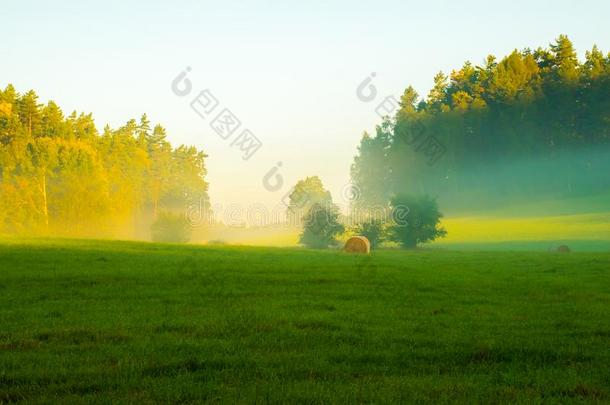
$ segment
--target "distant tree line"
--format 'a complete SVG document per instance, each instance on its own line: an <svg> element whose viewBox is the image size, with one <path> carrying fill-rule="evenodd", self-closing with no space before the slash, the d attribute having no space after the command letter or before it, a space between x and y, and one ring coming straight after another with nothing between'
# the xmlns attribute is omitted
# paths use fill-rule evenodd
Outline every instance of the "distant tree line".
<svg viewBox="0 0 610 405"><path fill-rule="evenodd" d="M46 105L40 105L35 91L19 94L10 83L0 94L0 233L54 234L59 235L89 235L123 237L148 237L151 223L163 212L183 212L188 200L206 199L208 186L206 181L205 154L194 147L184 146L173 147L168 141L166 131L161 125L152 126L145 113L139 121L131 120L117 130L106 126L101 134L97 130L92 115L74 112L66 117L57 104L50 100Z"/></svg>
<svg viewBox="0 0 610 405"><path fill-rule="evenodd" d="M538 195L564 196L607 191L610 179L607 175L610 165L606 146L610 143L610 54L605 55L595 46L586 55L582 64L578 59L573 45L567 37L562 35L547 49L515 51L499 61L493 56L488 56L483 65L476 66L469 62L447 76L441 72L435 76L433 87L426 98L421 99L412 87L407 88L401 98L397 113L383 121L372 136L365 133L351 169L352 180L360 192L360 199L354 203L359 207L387 206L393 196L403 193L434 195L444 206L457 205L460 200L470 207L479 204L494 204L516 196L532 198Z"/></svg>

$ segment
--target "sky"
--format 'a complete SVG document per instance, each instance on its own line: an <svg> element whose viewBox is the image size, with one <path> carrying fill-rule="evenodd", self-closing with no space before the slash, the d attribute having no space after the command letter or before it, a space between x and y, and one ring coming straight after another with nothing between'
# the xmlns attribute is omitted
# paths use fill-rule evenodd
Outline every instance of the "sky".
<svg viewBox="0 0 610 405"><path fill-rule="evenodd" d="M107 124L114 128L147 112L149 119L166 127L171 144L191 144L206 151L210 197L215 207L263 205L270 208L278 206L295 182L307 176L319 175L337 203L345 206L349 182L349 170L363 131L373 132L380 119L375 109L387 96L399 97L410 84L423 96L428 93L435 73L460 68L467 59L481 65L488 54L503 57L515 49L545 47L560 34L568 34L581 56L596 43L606 54L610 49L610 29L607 24L610 1L437 1L433 2L411 1L214 1L146 2L69 0L58 2L0 0L0 87L12 83L21 93L34 88L42 101L55 100L67 114L72 111L93 112L99 130ZM242 124L227 140L211 129L212 120L226 107ZM258 138L262 146L247 160L233 142L245 128ZM191 108L191 102L205 89L219 102L215 110L202 117ZM373 73L377 96L367 103L357 97L357 87ZM187 68L192 92L181 97L172 91L172 81ZM263 179L280 162L282 167L268 176L277 187L265 187Z"/></svg>

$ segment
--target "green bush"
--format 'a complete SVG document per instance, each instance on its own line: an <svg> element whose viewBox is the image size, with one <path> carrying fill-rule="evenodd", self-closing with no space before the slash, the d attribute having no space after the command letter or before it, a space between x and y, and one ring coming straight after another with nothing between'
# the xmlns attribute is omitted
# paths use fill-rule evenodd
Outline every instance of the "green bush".
<svg viewBox="0 0 610 405"><path fill-rule="evenodd" d="M440 220L442 216L438 209L437 202L432 198L428 196L417 196L399 195L391 200L392 212L392 223L389 230L389 239L400 244L404 247L409 248L415 248L418 244L433 241L438 238L446 236L446 230L440 226Z"/></svg>
<svg viewBox="0 0 610 405"><path fill-rule="evenodd" d="M157 220L152 224L151 228L152 240L156 242L187 243L191 237L192 228L184 216L167 212L159 214Z"/></svg>
<svg viewBox="0 0 610 405"><path fill-rule="evenodd" d="M338 211L335 206L327 205L323 205L315 203L309 210L303 219L303 231L300 237L299 242L307 247L312 248L324 249L337 244L335 237L340 234L345 230L343 225L338 222Z"/></svg>
<svg viewBox="0 0 610 405"><path fill-rule="evenodd" d="M369 219L357 225L354 230L356 235L363 236L367 238L370 242L371 248L375 248L379 246L385 239L386 235L385 225L383 221L379 219Z"/></svg>

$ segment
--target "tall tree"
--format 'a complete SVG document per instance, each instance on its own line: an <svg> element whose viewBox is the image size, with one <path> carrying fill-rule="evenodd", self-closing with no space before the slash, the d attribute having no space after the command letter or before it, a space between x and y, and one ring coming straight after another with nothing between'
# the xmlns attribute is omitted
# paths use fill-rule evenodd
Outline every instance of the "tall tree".
<svg viewBox="0 0 610 405"><path fill-rule="evenodd" d="M356 189L356 198L352 201L355 208L362 210L369 210L387 207L390 194L390 172L388 155L391 144L392 134L392 124L389 120L385 120L376 129L376 133L373 138L365 132L358 148L358 154L354 159L351 169L351 176L353 185ZM402 112L407 113L405 107L402 107Z"/></svg>
<svg viewBox="0 0 610 405"><path fill-rule="evenodd" d="M38 104L38 95L32 90L30 90L18 100L18 106L19 118L26 129L29 137L35 136L40 120L40 104Z"/></svg>
<svg viewBox="0 0 610 405"><path fill-rule="evenodd" d="M328 206L332 204L332 198L330 192L324 188L324 186L321 180L318 176L311 176L297 182L291 191L288 197L288 206L287 213L289 216L289 220L294 220L299 221L303 215L307 213L313 205L318 204L322 206Z"/></svg>
<svg viewBox="0 0 610 405"><path fill-rule="evenodd" d="M147 175L148 177L148 187L152 204L153 217L156 219L159 212L159 205L163 195L171 188L172 154L171 145L167 142L165 129L160 125L156 125L153 130L152 134L147 138L148 156L149 154L150 164Z"/></svg>

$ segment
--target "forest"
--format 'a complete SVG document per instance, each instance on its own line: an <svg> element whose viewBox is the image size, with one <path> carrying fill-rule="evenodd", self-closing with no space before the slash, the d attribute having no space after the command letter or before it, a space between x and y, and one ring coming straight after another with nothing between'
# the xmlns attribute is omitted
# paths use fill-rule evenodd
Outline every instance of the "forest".
<svg viewBox="0 0 610 405"><path fill-rule="evenodd" d="M115 129L105 126L102 133L98 132L92 114L73 112L66 117L56 102L50 101L43 106L39 103L37 94L32 90L20 95L10 83L0 94L0 233L20 234L131 238L149 239L151 225L159 215L174 212L183 212L189 200L207 199L205 154L197 148L183 145L174 148L167 139L166 130L160 125L152 126L145 113L138 122L132 118L122 127Z"/></svg>
<svg viewBox="0 0 610 405"><path fill-rule="evenodd" d="M383 119L373 135L364 134L351 168L352 183L358 190L358 199L352 201L352 209L390 208L395 197L407 195L434 199L444 214L453 215L487 210L520 202L607 194L610 186L610 58L594 45L581 62L569 37L561 35L547 48L517 50L499 60L489 55L481 66L468 62L448 75L441 72L434 77L434 84L427 97L421 98L411 86L404 91L396 115ZM21 94L10 83L0 94L0 233L150 239L153 223L181 217L190 203L208 202L205 153L192 146L171 146L163 126L151 124L146 114L115 129L106 125L99 134L93 115L74 112L66 116L55 102L39 103L37 94L31 90Z"/></svg>
<svg viewBox="0 0 610 405"><path fill-rule="evenodd" d="M421 98L411 86L404 90L396 115L385 118L373 135L364 133L351 169L352 182L360 190L360 199L355 203L361 208L387 206L393 196L401 193L427 194L437 198L441 207L451 214L485 210L525 200L529 201L566 198L607 192L610 185L610 148L610 54L605 55L596 45L586 53L584 62L579 61L573 44L567 36L561 35L547 48L516 50L500 60L489 55L481 66L468 62L448 75L441 72L434 77L434 84L427 97Z"/></svg>

